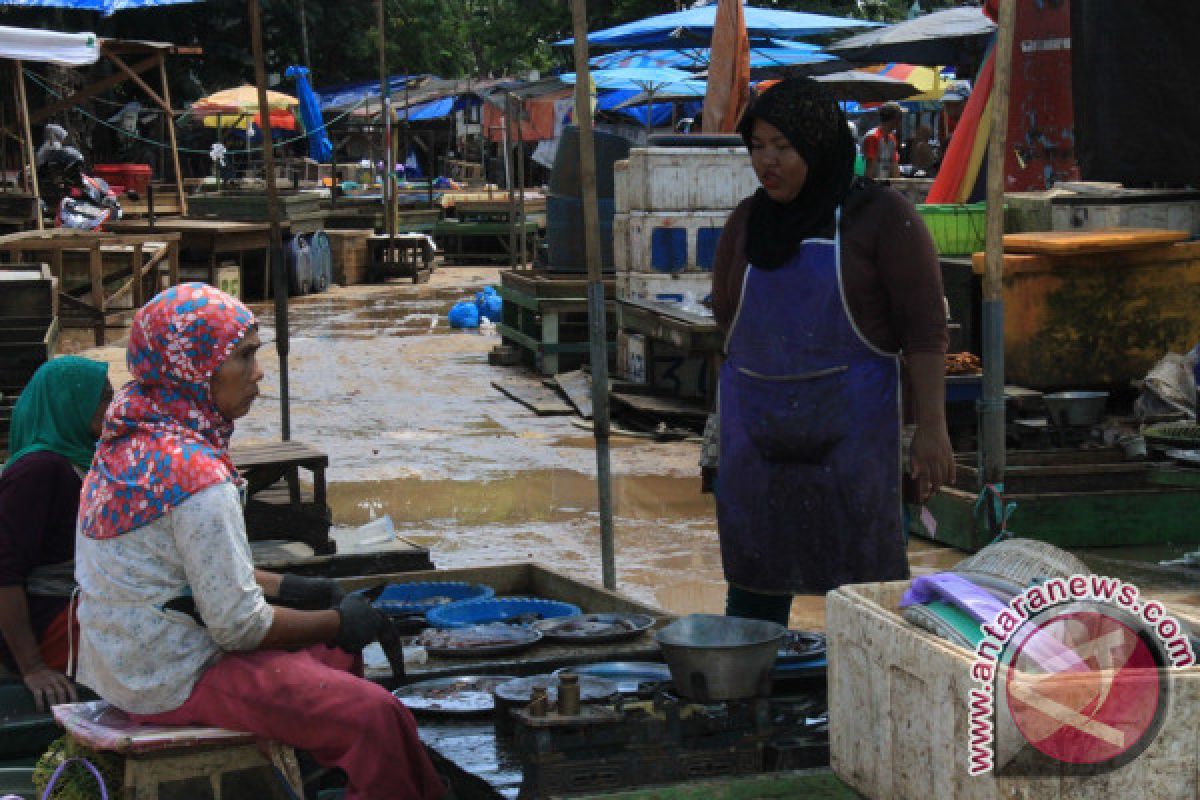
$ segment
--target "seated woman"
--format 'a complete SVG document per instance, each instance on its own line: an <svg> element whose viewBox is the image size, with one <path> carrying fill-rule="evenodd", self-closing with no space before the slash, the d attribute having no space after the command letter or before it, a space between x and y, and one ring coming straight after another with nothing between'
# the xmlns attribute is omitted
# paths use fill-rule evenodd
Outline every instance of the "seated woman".
<svg viewBox="0 0 1200 800"><path fill-rule="evenodd" d="M106 364L67 355L40 366L14 406L9 437L10 458L0 476L0 655L6 667L18 671L40 709L77 698L74 685L66 678L70 633L70 596L74 588L73 571L75 527L83 476L90 467L105 410L113 397Z"/></svg>
<svg viewBox="0 0 1200 800"><path fill-rule="evenodd" d="M441 798L446 790L419 741L412 715L384 688L361 678L361 649L376 638L384 619L360 594L341 596L329 581L277 575L253 569L241 506L242 484L227 449L234 421L249 412L263 375L255 356L260 344L254 317L239 301L205 284L184 284L162 292L134 315L127 355L133 380L120 390L108 414L93 469L85 483L76 546L76 576L81 590L79 680L112 704L148 723L212 725L249 732L308 751L320 765L340 767L348 775L347 799Z"/></svg>

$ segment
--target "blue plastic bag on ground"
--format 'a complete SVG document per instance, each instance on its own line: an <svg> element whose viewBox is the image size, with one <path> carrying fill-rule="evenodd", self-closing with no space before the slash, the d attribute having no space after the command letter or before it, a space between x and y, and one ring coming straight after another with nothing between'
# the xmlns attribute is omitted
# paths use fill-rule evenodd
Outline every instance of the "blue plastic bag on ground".
<svg viewBox="0 0 1200 800"><path fill-rule="evenodd" d="M475 295L475 304L478 309L480 317L484 318L492 322L499 322L502 316L503 300L493 287L488 286Z"/></svg>
<svg viewBox="0 0 1200 800"><path fill-rule="evenodd" d="M448 314L448 320L451 326L455 328L478 328L480 320L480 313L478 308L474 302L464 300L456 303L451 309Z"/></svg>

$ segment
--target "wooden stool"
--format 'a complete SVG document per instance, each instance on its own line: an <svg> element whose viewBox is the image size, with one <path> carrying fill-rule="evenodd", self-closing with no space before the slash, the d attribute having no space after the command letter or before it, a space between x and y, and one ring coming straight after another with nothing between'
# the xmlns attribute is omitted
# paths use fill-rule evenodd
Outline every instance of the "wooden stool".
<svg viewBox="0 0 1200 800"><path fill-rule="evenodd" d="M213 800L222 800L222 779L227 773L263 767L276 769L295 798L303 797L302 781L294 752L291 747L271 742L260 748L252 734L211 727L141 725L104 701L56 705L52 710L56 720L75 741L93 750L114 753L125 758L123 797L127 800L158 800L161 784L194 779L208 778ZM277 780L272 783L278 797L286 797Z"/></svg>

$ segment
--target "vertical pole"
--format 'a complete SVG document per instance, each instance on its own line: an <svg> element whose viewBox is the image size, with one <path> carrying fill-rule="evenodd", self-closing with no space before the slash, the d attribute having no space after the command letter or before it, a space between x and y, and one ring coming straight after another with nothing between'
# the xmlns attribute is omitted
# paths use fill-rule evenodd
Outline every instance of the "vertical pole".
<svg viewBox="0 0 1200 800"><path fill-rule="evenodd" d="M580 172L584 227L584 241L588 273L589 329L594 438L596 443L598 500L601 531L601 554L603 583L606 588L616 589L615 546L612 511L611 471L609 445L608 357L605 295L601 261L595 163L590 96L586 9L586 0L571 0L576 80L575 89L575 118L578 126L580 146Z"/></svg>
<svg viewBox="0 0 1200 800"><path fill-rule="evenodd" d="M175 123L171 107L171 99L167 74L165 68L165 58L160 52L159 59L159 66L162 89L162 97L167 107L163 109L171 150L172 162L180 211L182 216L187 216L186 192L185 194L177 143ZM269 128L269 119L265 127ZM264 119L270 118L268 113Z"/></svg>
<svg viewBox="0 0 1200 800"><path fill-rule="evenodd" d="M311 72L311 64L308 33L305 4L305 0L297 0L298 4L299 17L301 30L302 48L302 53L304 65Z"/></svg>
<svg viewBox="0 0 1200 800"><path fill-rule="evenodd" d="M504 134L506 185L508 195L509 255L509 266L513 269L517 268L516 203L514 190L515 178L515 169L512 163L512 148L513 134L512 117L514 113L520 114L520 106L517 100L510 94L506 94L504 122Z"/></svg>
<svg viewBox="0 0 1200 800"><path fill-rule="evenodd" d="M518 250L519 254L517 262L518 269L529 266L527 259L527 242L525 200L525 180L523 136L522 114L518 113L516 119L517 123L516 142L516 182L518 193L517 198Z"/></svg>
<svg viewBox="0 0 1200 800"><path fill-rule="evenodd" d="M266 83L259 0L248 0L251 28L252 45L267 193L267 210L270 227L270 281L274 299L276 342L279 364L281 419L281 439L286 441L290 440L290 404L288 370L289 336L288 321L288 282L284 264L278 193L275 170Z"/></svg>
<svg viewBox="0 0 1200 800"><path fill-rule="evenodd" d="M26 186L35 199L35 204L39 203L40 191L38 184L36 159L33 146L28 104L23 73L23 63L19 60L13 61L15 81L24 142L24 156L28 163L29 169ZM43 215L39 205L37 205L36 222L38 231L44 229Z"/></svg>
<svg viewBox="0 0 1200 800"><path fill-rule="evenodd" d="M383 182L383 200L385 208L385 230L388 240L384 258L385 263L395 258L396 202L394 179L395 174L392 135L392 111L389 78L387 68L385 18L383 0L375 0L376 4L378 35L378 49L381 101L384 130L385 174ZM407 88L408 75L404 81Z"/></svg>
<svg viewBox="0 0 1200 800"><path fill-rule="evenodd" d="M993 112L988 153L985 267L983 286L982 323L984 380L980 414L984 483L1002 483L1005 475L1006 461L1004 386L1003 213L1006 143L1009 115L1012 55L1017 0L1000 0L997 41L995 49L995 74L992 100Z"/></svg>

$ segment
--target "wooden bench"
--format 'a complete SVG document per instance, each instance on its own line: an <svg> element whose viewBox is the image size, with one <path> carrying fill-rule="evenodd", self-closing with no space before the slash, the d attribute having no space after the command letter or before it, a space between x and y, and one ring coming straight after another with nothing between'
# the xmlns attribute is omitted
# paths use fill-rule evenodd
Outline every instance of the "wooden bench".
<svg viewBox="0 0 1200 800"><path fill-rule="evenodd" d="M267 777L264 782L272 796L283 799L288 797L280 783L285 784L292 797L303 797L302 779L293 748L273 742L259 743L253 734L214 727L141 725L123 712L103 701L55 705L51 710L55 719L76 742L95 751L117 754L125 759L123 797L127 800L158 800L162 785L184 781L207 781L213 800L222 800L226 787L241 797L263 796L257 792L246 794L244 770L267 770L275 779Z"/></svg>
<svg viewBox="0 0 1200 800"><path fill-rule="evenodd" d="M250 540L287 539L302 541L310 545L316 554L330 554L336 549L328 534L332 517L327 501L325 471L329 462L328 455L304 443L290 441L237 447L232 450L232 459L241 476L247 481L247 501L244 514ZM302 469L310 473L312 482L311 495L300 488L299 473Z"/></svg>
<svg viewBox="0 0 1200 800"><path fill-rule="evenodd" d="M385 234L374 234L367 238L368 254L368 275L370 281L381 281L391 277L410 277L414 284L428 281L433 270L434 247L427 235L416 233L396 233L393 238Z"/></svg>

